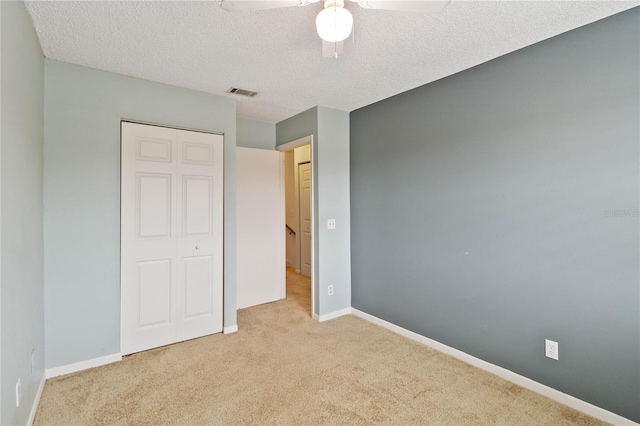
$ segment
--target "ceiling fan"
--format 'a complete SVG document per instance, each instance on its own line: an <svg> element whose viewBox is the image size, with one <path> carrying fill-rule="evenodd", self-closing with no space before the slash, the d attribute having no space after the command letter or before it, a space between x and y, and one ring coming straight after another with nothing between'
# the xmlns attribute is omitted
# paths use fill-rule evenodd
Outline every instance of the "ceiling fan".
<svg viewBox="0 0 640 426"><path fill-rule="evenodd" d="M324 9L317 15L316 22L317 33L323 41L323 56L336 58L343 48L343 41L349 37L353 28L353 16L345 7L345 0L324 0ZM349 0L366 9L372 9L413 12L432 13L442 11L452 0ZM322 0L219 0L220 8L229 11L251 11L276 8L298 6L306 6Z"/></svg>

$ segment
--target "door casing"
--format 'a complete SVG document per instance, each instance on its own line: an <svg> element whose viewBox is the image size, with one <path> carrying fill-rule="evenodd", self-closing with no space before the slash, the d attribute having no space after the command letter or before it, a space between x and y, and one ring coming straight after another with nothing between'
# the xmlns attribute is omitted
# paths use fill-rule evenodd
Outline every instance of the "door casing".
<svg viewBox="0 0 640 426"><path fill-rule="evenodd" d="M315 195L317 186L315 168L316 168L314 150L314 139L313 135L309 135L277 146L276 149L281 152L286 152L305 145L310 145L311 181L311 215L312 219L311 230L311 296L312 317L316 320L319 320L319 310L316 304L316 297L315 293L316 285L316 274L317 268L315 255L316 251L316 230L317 221L315 203Z"/></svg>

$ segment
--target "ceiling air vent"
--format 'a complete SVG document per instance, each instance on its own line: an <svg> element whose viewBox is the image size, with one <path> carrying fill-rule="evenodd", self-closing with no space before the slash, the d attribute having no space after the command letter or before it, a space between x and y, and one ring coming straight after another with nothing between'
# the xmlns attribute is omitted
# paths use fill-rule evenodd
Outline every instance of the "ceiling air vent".
<svg viewBox="0 0 640 426"><path fill-rule="evenodd" d="M253 97L257 95L258 93L253 91L232 87L227 91L227 93L236 94L244 96Z"/></svg>

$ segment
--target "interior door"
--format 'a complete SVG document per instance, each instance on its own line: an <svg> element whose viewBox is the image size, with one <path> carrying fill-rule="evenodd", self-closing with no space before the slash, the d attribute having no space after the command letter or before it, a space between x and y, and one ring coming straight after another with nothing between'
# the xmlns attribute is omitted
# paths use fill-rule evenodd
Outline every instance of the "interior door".
<svg viewBox="0 0 640 426"><path fill-rule="evenodd" d="M164 128L123 123L122 130L121 209L121 349L124 354L173 343L176 323L176 307L174 303L177 293L176 283L175 246L176 209L174 198L176 191L175 173L176 133Z"/></svg>
<svg viewBox="0 0 640 426"><path fill-rule="evenodd" d="M302 275L311 276L311 228L312 224L311 203L311 168L310 163L299 164L299 198L300 206L299 210L300 214L300 228L301 233L300 240L300 270Z"/></svg>
<svg viewBox="0 0 640 426"><path fill-rule="evenodd" d="M284 186L283 153L261 149L238 147L236 151L236 218L237 272L237 305L239 309L279 300L286 296L285 284L284 197Z"/></svg>
<svg viewBox="0 0 640 426"><path fill-rule="evenodd" d="M178 293L177 298L177 340L180 341L222 331L223 261L223 149L222 136L188 131L178 131L178 153L177 176L178 181L177 212L178 235L177 246Z"/></svg>
<svg viewBox="0 0 640 426"><path fill-rule="evenodd" d="M222 136L130 123L122 123L121 214L121 353L128 354L216 332L222 331L222 158L223 141Z"/></svg>

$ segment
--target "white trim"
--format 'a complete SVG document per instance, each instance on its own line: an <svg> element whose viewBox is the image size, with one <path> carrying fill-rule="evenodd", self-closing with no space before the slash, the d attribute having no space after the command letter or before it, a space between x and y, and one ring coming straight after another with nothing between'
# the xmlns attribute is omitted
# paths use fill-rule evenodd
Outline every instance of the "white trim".
<svg viewBox="0 0 640 426"><path fill-rule="evenodd" d="M236 323L236 325L224 327L223 330L223 334L229 334L234 333L238 331L238 326Z"/></svg>
<svg viewBox="0 0 640 426"><path fill-rule="evenodd" d="M35 396L27 423L27 426L31 426L35 418L43 390L46 379L46 375L44 371Z"/></svg>
<svg viewBox="0 0 640 426"><path fill-rule="evenodd" d="M319 282L316 282L316 271L318 271L318 266L316 260L316 248L315 250L319 235L316 235L316 227L319 226L318 217L316 213L317 206L315 201L318 185L316 174L317 166L314 152L315 148L315 144L313 134L290 143L301 143L308 140L310 149L309 155L311 168L311 253L311 312L314 313L316 308L315 292L316 286L319 286ZM301 270L302 261L299 257L299 266ZM320 311L320 303L318 300L318 311Z"/></svg>
<svg viewBox="0 0 640 426"><path fill-rule="evenodd" d="M334 319L343 316L347 315L352 314L352 308L346 308L344 309L332 312L328 314L322 315L318 315L314 314L313 318L318 322L322 322Z"/></svg>
<svg viewBox="0 0 640 426"><path fill-rule="evenodd" d="M318 224L316 210L315 195L317 191L316 172L316 161L314 153L314 139L313 135L309 135L278 146L275 149L281 152L289 151L305 145L309 145L310 149L311 181L311 211L312 215L311 222L311 310L313 319L318 320L319 316L315 312L315 296L316 278L317 263L315 258L316 252L315 246L317 237L315 229ZM298 246L298 260L301 264L299 253L299 243ZM295 273L300 274L300 268L298 268ZM298 243L301 240L297 238Z"/></svg>
<svg viewBox="0 0 640 426"><path fill-rule="evenodd" d="M282 152L289 151L304 145L311 144L313 139L313 135L309 135L298 139L276 146L276 150Z"/></svg>
<svg viewBox="0 0 640 426"><path fill-rule="evenodd" d="M160 127L177 130L181 130L193 132L220 135L225 136L224 132L220 132L208 130L186 127L182 127L171 125L163 124L161 123L149 122L138 120L122 118L120 122L125 122L135 124L145 125L149 126Z"/></svg>
<svg viewBox="0 0 640 426"><path fill-rule="evenodd" d="M45 377L48 379L77 372L96 367L112 363L117 362L122 360L122 354L120 353L113 354L104 356L75 363L62 366L45 369Z"/></svg>
<svg viewBox="0 0 640 426"><path fill-rule="evenodd" d="M280 151L280 169L279 167L280 179L280 215L281 229L285 230L281 234L281 239L280 243L281 251L281 259L285 260L285 265L288 264L286 251L287 235L288 231L286 229L286 203L285 180L285 153ZM281 276L281 295L280 299L286 299L286 270L281 268L280 272Z"/></svg>
<svg viewBox="0 0 640 426"><path fill-rule="evenodd" d="M458 359L480 369L496 375L502 378L548 398L582 412L605 422L617 425L639 425L626 418L552 388L511 371L485 361L429 338L406 329L354 308L351 308L352 314L407 338L415 341Z"/></svg>

